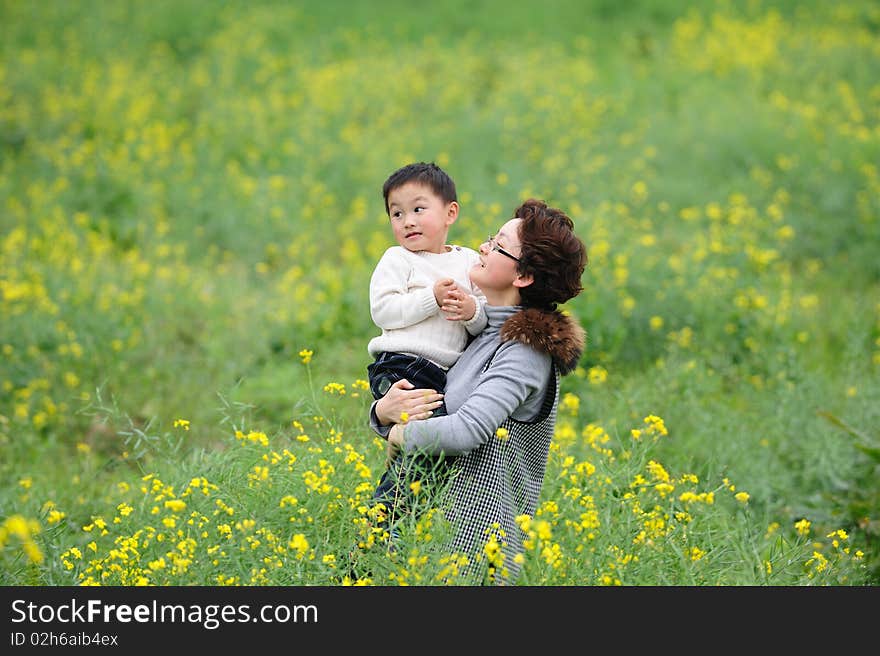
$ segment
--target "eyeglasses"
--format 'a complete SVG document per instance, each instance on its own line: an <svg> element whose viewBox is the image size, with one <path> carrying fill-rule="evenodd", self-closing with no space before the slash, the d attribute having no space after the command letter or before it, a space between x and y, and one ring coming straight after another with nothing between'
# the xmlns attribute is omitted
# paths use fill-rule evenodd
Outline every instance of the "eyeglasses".
<svg viewBox="0 0 880 656"><path fill-rule="evenodd" d="M489 235L487 240L490 250L493 250L517 262L521 262L520 258L515 256L501 247L497 244L495 236Z"/></svg>

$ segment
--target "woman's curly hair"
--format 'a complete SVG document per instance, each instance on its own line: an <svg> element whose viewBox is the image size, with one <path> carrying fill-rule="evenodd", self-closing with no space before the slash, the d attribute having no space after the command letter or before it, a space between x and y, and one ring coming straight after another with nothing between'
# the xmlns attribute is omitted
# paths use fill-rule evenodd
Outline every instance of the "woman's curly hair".
<svg viewBox="0 0 880 656"><path fill-rule="evenodd" d="M562 210L548 206L544 201L532 198L525 201L514 211L514 217L522 219L518 230L521 247L520 263L517 270L520 275L532 275L533 283L520 289L521 304L525 307L533 307L545 310L555 310L557 305L577 296L583 289L581 278L587 264L587 251L585 245L575 233L573 221Z"/></svg>

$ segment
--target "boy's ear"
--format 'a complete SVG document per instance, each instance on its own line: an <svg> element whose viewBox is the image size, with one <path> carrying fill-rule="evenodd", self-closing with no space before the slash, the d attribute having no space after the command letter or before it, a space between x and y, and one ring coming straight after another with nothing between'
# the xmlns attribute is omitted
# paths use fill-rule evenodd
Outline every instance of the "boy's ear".
<svg viewBox="0 0 880 656"><path fill-rule="evenodd" d="M448 226L453 224L457 220L459 212L459 204L455 201L453 201L448 204L447 209L446 225Z"/></svg>
<svg viewBox="0 0 880 656"><path fill-rule="evenodd" d="M522 288L531 285L534 281L533 274L526 274L524 275L517 275L517 276L512 283L514 287Z"/></svg>

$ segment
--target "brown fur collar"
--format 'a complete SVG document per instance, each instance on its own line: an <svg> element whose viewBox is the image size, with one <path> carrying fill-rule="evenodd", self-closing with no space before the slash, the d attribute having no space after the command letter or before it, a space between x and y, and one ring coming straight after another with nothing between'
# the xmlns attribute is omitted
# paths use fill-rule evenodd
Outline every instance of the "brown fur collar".
<svg viewBox="0 0 880 656"><path fill-rule="evenodd" d="M566 375L575 369L585 348L586 334L583 328L572 318L557 310L553 312L530 308L519 311L507 318L501 327L500 334L502 341L515 340L530 346L536 350L550 354L562 375Z"/></svg>

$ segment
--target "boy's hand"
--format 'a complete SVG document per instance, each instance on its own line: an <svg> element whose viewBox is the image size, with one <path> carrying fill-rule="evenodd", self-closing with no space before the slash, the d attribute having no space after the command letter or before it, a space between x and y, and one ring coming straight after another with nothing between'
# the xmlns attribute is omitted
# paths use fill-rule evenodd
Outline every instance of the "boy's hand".
<svg viewBox="0 0 880 656"><path fill-rule="evenodd" d="M459 321L467 321L474 317L476 310L476 304L474 298L469 294L464 292L456 287L448 291L441 305L441 310L445 313L448 320Z"/></svg>
<svg viewBox="0 0 880 656"><path fill-rule="evenodd" d="M442 308L444 300L450 290L457 289L457 287L453 279L448 278L446 279L441 279L435 282L433 289L434 294L437 305Z"/></svg>

